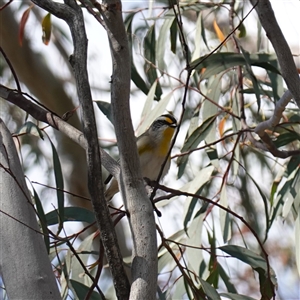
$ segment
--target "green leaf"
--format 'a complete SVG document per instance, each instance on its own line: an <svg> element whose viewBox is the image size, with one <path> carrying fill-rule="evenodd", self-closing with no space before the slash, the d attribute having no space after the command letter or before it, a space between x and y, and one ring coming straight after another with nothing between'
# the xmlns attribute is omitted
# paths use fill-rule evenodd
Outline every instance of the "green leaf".
<svg viewBox="0 0 300 300"><path fill-rule="evenodd" d="M58 205L58 211L59 219L62 221L58 223L60 224L59 225L58 231L59 233L63 226L64 214L64 191L63 193L64 188L64 184L62 170L58 154L55 147L50 139L49 140L51 145L53 162L55 180L56 184L56 189Z"/></svg>
<svg viewBox="0 0 300 300"><path fill-rule="evenodd" d="M254 179L247 171L248 170L244 169L247 175L252 181L257 189L263 201L265 212L266 224L265 237L264 241L268 240L267 239L269 228L270 230L269 223L269 213L268 202L267 198L261 189L259 185Z"/></svg>
<svg viewBox="0 0 300 300"><path fill-rule="evenodd" d="M247 33L246 28L244 24L245 23L241 23L239 27L238 28L239 33L238 36L239 38L243 38L245 37Z"/></svg>
<svg viewBox="0 0 300 300"><path fill-rule="evenodd" d="M242 66L246 65L245 56L246 55L251 66L256 66L261 67L272 72L275 72L280 75L279 71L271 64L276 60L276 55L262 54L246 54L244 55L236 53L228 52L221 52L219 53L215 53L211 55L206 55L199 58L193 61L190 65L190 69L195 69L200 72L203 70L202 78L204 79L220 73L226 70L239 65Z"/></svg>
<svg viewBox="0 0 300 300"><path fill-rule="evenodd" d="M131 61L131 79L137 87L138 88L146 95L148 94L149 90L149 88L143 79L139 74L136 69L133 59Z"/></svg>
<svg viewBox="0 0 300 300"><path fill-rule="evenodd" d="M171 51L175 54L176 54L176 50L177 36L177 21L178 20L174 19L172 24L170 28L170 37L171 47Z"/></svg>
<svg viewBox="0 0 300 300"><path fill-rule="evenodd" d="M275 289L277 284L275 275L273 274L271 274L271 282L267 275L267 274L264 269L258 268L254 270L259 273L260 291L262 296L261 299L273 299L271 298L275 297ZM271 272L273 272L272 269Z"/></svg>
<svg viewBox="0 0 300 300"><path fill-rule="evenodd" d="M77 281L71 279L70 282L71 283L73 288L76 293L77 297L77 299L85 299L86 296L90 289L89 287ZM93 290L89 298L91 300L104 300L106 299L102 298L100 294L94 291Z"/></svg>
<svg viewBox="0 0 300 300"><path fill-rule="evenodd" d="M217 149L215 147L211 146L211 147L205 149L205 151L207 155L210 160L211 164L216 168L219 168L219 159Z"/></svg>
<svg viewBox="0 0 300 300"><path fill-rule="evenodd" d="M187 139L183 147L182 148L181 153L190 151L190 150L194 149L198 146L200 142L204 140L210 131L213 125L216 118L216 116L211 116L202 123ZM178 172L178 178L180 178L184 173L185 168L188 161L188 157L189 155L188 154L178 158L177 163L178 167L179 165Z"/></svg>
<svg viewBox="0 0 300 300"><path fill-rule="evenodd" d="M42 36L42 40L45 45L48 45L51 37L52 26L51 19L51 14L49 13L43 18L42 23L42 30L43 34Z"/></svg>
<svg viewBox="0 0 300 300"><path fill-rule="evenodd" d="M286 145L295 141L300 141L300 136L297 132L293 131L289 131L289 132L281 134L280 134L274 142L275 146L278 148Z"/></svg>
<svg viewBox="0 0 300 300"><path fill-rule="evenodd" d="M225 271L222 266L218 263L218 267L220 276L224 283L228 291L228 292L233 293L237 293L237 291L234 285L230 282L230 278Z"/></svg>
<svg viewBox="0 0 300 300"><path fill-rule="evenodd" d="M29 134L40 137L43 141L44 139L43 134L42 132L37 125L30 121L28 121L24 123L18 131L19 134L23 134L24 133Z"/></svg>
<svg viewBox="0 0 300 300"><path fill-rule="evenodd" d="M126 18L124 22L127 34L131 59L131 79L137 87L147 95L149 91L149 89L147 85L143 79L139 74L134 63L133 50L132 52L133 47L132 34L132 22L135 15L135 13L130 13Z"/></svg>
<svg viewBox="0 0 300 300"><path fill-rule="evenodd" d="M271 278L268 277L268 271L267 264L264 258L250 250L239 246L233 245L224 245L226 246L219 247L219 249L249 265L259 274L260 290L262 295L262 299L271 299L274 295L274 289L277 284L276 277L273 270L270 267L270 274Z"/></svg>
<svg viewBox="0 0 300 300"><path fill-rule="evenodd" d="M34 194L34 198L36 206L38 217L41 225L42 231L44 235L43 236L47 251L48 255L50 251L50 245L49 232L47 226L47 221L42 204L39 197L34 188L35 187L32 187Z"/></svg>
<svg viewBox="0 0 300 300"><path fill-rule="evenodd" d="M220 296L231 299L232 300L257 300L253 298L245 295L243 295L232 293L220 293Z"/></svg>
<svg viewBox="0 0 300 300"><path fill-rule="evenodd" d="M278 192L275 202L271 220L270 219L270 224L274 223L275 218L282 213L282 209L284 205L285 201L288 197L288 195L291 191L294 180L295 177L300 164L300 156L295 156L290 159L290 160L286 168L286 172L285 177L287 177L286 181L282 187Z"/></svg>
<svg viewBox="0 0 300 300"><path fill-rule="evenodd" d="M142 123L139 127L137 133L138 136L143 133L145 132L145 131L151 124L155 119L158 116L153 116L152 119L149 119L149 111L151 111L153 106L153 101L155 96L155 92L157 84L157 81L155 81L151 87L147 95L147 96L142 112L141 117Z"/></svg>
<svg viewBox="0 0 300 300"><path fill-rule="evenodd" d="M219 249L240 260L247 264L249 264L253 269L259 273L260 290L262 295L262 299L271 299L274 293L274 289L277 283L274 272L270 267L270 274L271 278L268 277L267 264L265 260L260 256L248 249L233 245L227 245L225 246L219 247Z"/></svg>
<svg viewBox="0 0 300 300"><path fill-rule="evenodd" d="M253 72L251 68L251 61L249 55L249 53L244 50L243 47L240 47L241 51L246 63L245 62L245 67L248 73L248 76L252 82L257 102L258 108L258 112L260 109L261 102L260 95L260 87L259 87L257 79Z"/></svg>
<svg viewBox="0 0 300 300"><path fill-rule="evenodd" d="M184 191L198 195L200 194L203 188L204 184L208 182L211 178L211 176L214 170L214 166L208 166L208 167L201 169L196 175L193 180L184 185L184 186L179 190ZM184 219L184 228L185 232L187 229L187 225L190 220L195 213L194 210L197 203L199 203L199 199L195 197L191 199ZM189 201L190 197L189 198L187 201Z"/></svg>
<svg viewBox="0 0 300 300"><path fill-rule="evenodd" d="M98 107L101 111L107 118L112 124L114 124L112 114L111 108L111 104L107 102L99 100L95 100L94 102L96 103Z"/></svg>
<svg viewBox="0 0 300 300"><path fill-rule="evenodd" d="M299 195L300 187L300 167L297 167L294 172L291 173L287 181L291 181L290 187L288 191L285 195L285 202L283 206L282 213L283 218L286 218L290 212L292 212L295 220L298 214L300 202L300 193Z"/></svg>
<svg viewBox="0 0 300 300"><path fill-rule="evenodd" d="M63 218L62 222L72 221L77 222L85 222L90 224L94 222L95 222L95 216L93 212L87 209L80 207L65 207L64 216L64 220ZM46 214L46 218L48 226L58 224L60 221L59 217L56 210L54 210Z"/></svg>
<svg viewBox="0 0 300 300"><path fill-rule="evenodd" d="M187 248L185 252L187 259L188 269L195 273L199 272L201 263L203 260L202 250L197 247L201 247L202 243L202 232L204 215L202 215L195 218L193 219L187 230L187 237L185 242L186 244L192 246Z"/></svg>
<svg viewBox="0 0 300 300"><path fill-rule="evenodd" d="M201 12L200 11L201 17L201 36L204 42L204 43L209 51L211 51L209 46L207 42L206 33L204 22L204 19Z"/></svg>
<svg viewBox="0 0 300 300"><path fill-rule="evenodd" d="M167 300L167 296L166 298L167 294L167 290L164 292L163 293L159 286L157 286L157 291L159 299L160 300Z"/></svg>
<svg viewBox="0 0 300 300"><path fill-rule="evenodd" d="M209 300L221 300L220 296L216 290L216 289L211 286L210 284L203 280L204 279L199 278L203 289L205 293Z"/></svg>
<svg viewBox="0 0 300 300"><path fill-rule="evenodd" d="M181 152L185 152L190 150L193 149L198 146L200 142L204 140L206 136L211 129L211 127L213 124L216 118L216 116L212 116L208 118L199 126L199 127L195 129L193 133L188 137L181 151Z"/></svg>
<svg viewBox="0 0 300 300"><path fill-rule="evenodd" d="M193 61L195 59L200 56L201 52L201 48L202 42L199 36L201 36L202 27L201 26L203 25L202 20L202 14L200 13L199 12L195 26L195 36L194 41L195 39L195 45L191 60Z"/></svg>
<svg viewBox="0 0 300 300"><path fill-rule="evenodd" d="M170 100L173 95L173 91L169 93L164 97L155 105L153 109L150 109L150 105L147 104L149 100L148 100L151 90L150 90L149 94L146 101L145 106L143 110L143 118L142 116L143 121L141 125L138 129L138 135L139 135L146 131L146 130L158 116L162 115L165 111L168 104L169 104ZM146 104L148 108L147 110L146 108ZM152 85L151 89L154 87ZM150 98L151 100L151 95Z"/></svg>
<svg viewBox="0 0 300 300"><path fill-rule="evenodd" d="M267 265L265 259L259 255L248 249L239 246L233 245L226 245L218 248L219 249L236 258L247 264L249 264L253 269L260 268L266 271L267 271Z"/></svg>
<svg viewBox="0 0 300 300"><path fill-rule="evenodd" d="M228 239L229 241L231 237L231 222L229 214L224 210L220 208L219 207L220 225L223 237L224 243L227 243ZM226 208L228 208L228 200L227 196L226 185L224 184L221 191L220 198L220 204Z"/></svg>
<svg viewBox="0 0 300 300"><path fill-rule="evenodd" d="M284 94L283 80L282 76L279 75L274 72L268 71L267 72L271 82L272 90L272 96L270 97L274 98L274 101L277 102L280 98L280 96ZM277 65L276 66L277 68Z"/></svg>
<svg viewBox="0 0 300 300"><path fill-rule="evenodd" d="M144 39L144 56L146 59L144 66L144 70L149 81L152 86L155 81L157 81L158 75L157 77L157 72L155 67L156 65L156 54L155 52L156 48L155 29L155 25L151 25ZM162 96L162 90L160 85L158 81L156 89L156 100L160 100L161 94Z"/></svg>
<svg viewBox="0 0 300 300"><path fill-rule="evenodd" d="M161 26L158 38L156 45L156 55L158 66L159 69L163 71L165 70L165 65L164 58L166 51L166 43L168 36L169 29L171 28L172 22L173 24L175 17L173 16L169 16L171 17L166 17L162 26Z"/></svg>

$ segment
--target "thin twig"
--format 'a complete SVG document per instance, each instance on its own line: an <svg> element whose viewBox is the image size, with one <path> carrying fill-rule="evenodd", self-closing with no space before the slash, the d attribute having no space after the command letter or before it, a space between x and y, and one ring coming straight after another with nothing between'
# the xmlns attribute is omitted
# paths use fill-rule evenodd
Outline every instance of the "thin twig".
<svg viewBox="0 0 300 300"><path fill-rule="evenodd" d="M22 92L21 89L20 83L16 73L11 62L10 61L2 47L0 45L0 52L2 53L2 57L3 56L11 71L17 86L17 90L21 93ZM7 4L8 5L12 0ZM0 10L1 11L2 7Z"/></svg>

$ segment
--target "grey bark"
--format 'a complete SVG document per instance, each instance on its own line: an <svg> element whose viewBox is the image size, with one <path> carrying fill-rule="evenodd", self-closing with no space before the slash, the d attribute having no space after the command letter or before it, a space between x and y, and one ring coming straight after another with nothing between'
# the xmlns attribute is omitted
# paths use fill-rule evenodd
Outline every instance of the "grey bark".
<svg viewBox="0 0 300 300"><path fill-rule="evenodd" d="M133 238L132 271L132 284L130 294L130 299L155 299L157 283L157 251L156 226L153 211L153 207L146 193L140 167L134 134L130 114L129 100L130 92L130 72L131 68L127 37L124 26L122 16L122 5L121 1L109 0L104 0L101 11L105 28L107 32L110 44L113 68L111 94L111 102L115 128L120 155L121 177L120 175L119 187L122 194L123 200L129 215L129 222Z"/></svg>
<svg viewBox="0 0 300 300"><path fill-rule="evenodd" d="M286 41L284 36L278 24L273 10L271 4L269 0L250 0L251 4L256 7L255 8L262 26L264 29L268 38L272 44L276 53L281 70L282 75L299 108L300 108L300 84L299 75L289 46Z"/></svg>
<svg viewBox="0 0 300 300"><path fill-rule="evenodd" d="M87 143L86 152L86 156L88 171L88 187L102 241L113 278L117 296L120 299L127 299L129 292L129 283L123 265L122 258L118 244L116 235L104 195L104 191L102 181L100 151L98 141L96 124L87 69L87 39L82 11L79 5L74 1L70 0L66 0L64 4L57 3L49 0L36 0L31 1L51 13L57 17L63 19L69 26L73 40L74 50L73 54L70 59L75 78L78 96L81 108L81 117L84 137Z"/></svg>
<svg viewBox="0 0 300 300"><path fill-rule="evenodd" d="M60 299L60 294L58 288L47 253L45 245L36 220L36 215L25 181L21 166L15 146L10 133L0 118L0 213L0 269L4 282L7 293L9 299L30 299L34 300L47 299L51 299L55 300Z"/></svg>

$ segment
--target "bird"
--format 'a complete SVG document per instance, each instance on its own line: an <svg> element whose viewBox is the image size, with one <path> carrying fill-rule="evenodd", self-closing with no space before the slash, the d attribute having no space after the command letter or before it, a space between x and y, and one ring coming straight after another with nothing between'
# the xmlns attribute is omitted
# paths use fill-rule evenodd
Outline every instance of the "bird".
<svg viewBox="0 0 300 300"><path fill-rule="evenodd" d="M137 146L143 178L147 178L153 181L157 180L163 163L167 159L160 179L162 179L167 173L170 167L170 156L167 158L174 133L177 126L177 121L173 115L169 114L165 114L158 117L142 135L137 138ZM119 190L117 180L110 174L104 183L107 184L112 181L105 192L105 197L106 201L110 201Z"/></svg>

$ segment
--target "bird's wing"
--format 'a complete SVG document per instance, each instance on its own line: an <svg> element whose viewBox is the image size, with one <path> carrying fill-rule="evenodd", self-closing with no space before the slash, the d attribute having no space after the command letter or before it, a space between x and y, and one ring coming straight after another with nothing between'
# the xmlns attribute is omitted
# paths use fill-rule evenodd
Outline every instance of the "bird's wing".
<svg viewBox="0 0 300 300"><path fill-rule="evenodd" d="M110 182L113 177L112 173L111 175L110 173L106 179L105 178L104 184L106 185ZM142 138L144 134L143 134L138 138L137 139L137 146L139 149L139 145L138 142L139 144L138 140ZM119 164L120 160L120 159L117 160Z"/></svg>

